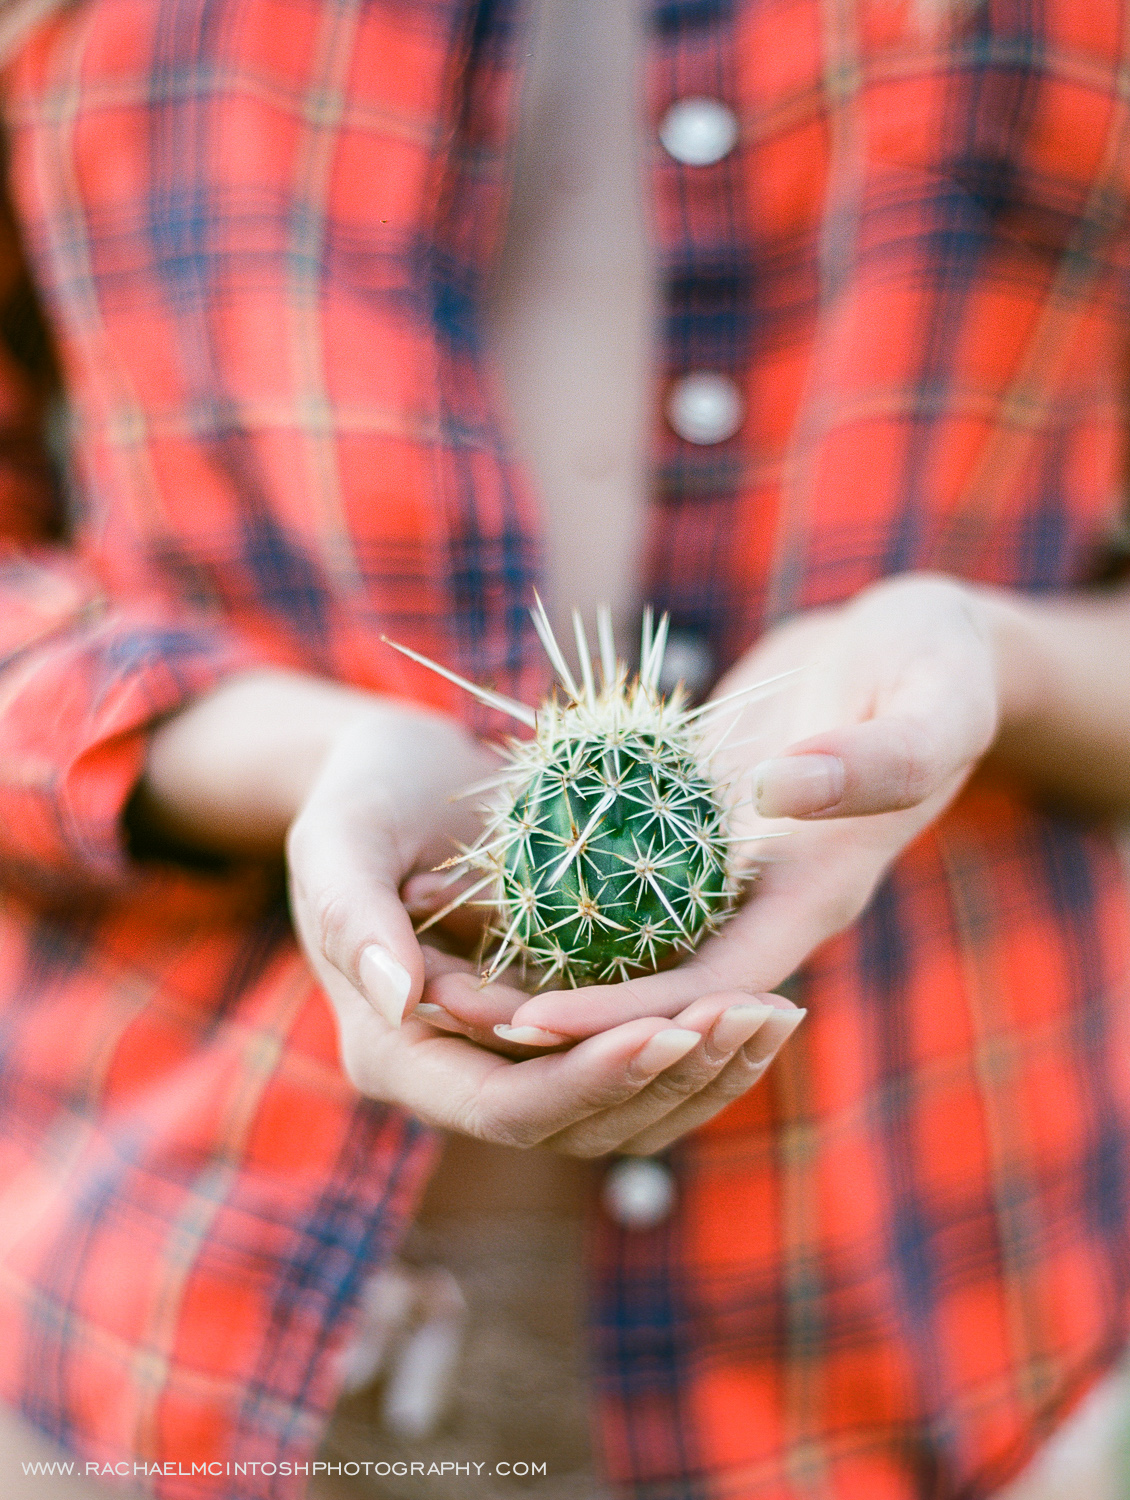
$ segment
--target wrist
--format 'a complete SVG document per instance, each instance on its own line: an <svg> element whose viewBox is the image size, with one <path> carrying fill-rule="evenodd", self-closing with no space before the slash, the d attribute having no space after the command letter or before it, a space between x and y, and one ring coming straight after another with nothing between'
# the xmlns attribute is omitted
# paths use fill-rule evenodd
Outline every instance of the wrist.
<svg viewBox="0 0 1130 1500"><path fill-rule="evenodd" d="M998 720L997 741L1006 740L1037 722L1054 670L1054 664L1045 646L1043 621L1037 604L999 589L969 584L969 589L984 623L992 654L997 690Z"/></svg>
<svg viewBox="0 0 1130 1500"><path fill-rule="evenodd" d="M232 677L155 728L151 736L145 770L135 801L142 820L158 835L195 848L226 855L273 858L282 854L286 832L338 737L380 703L373 696L347 686L295 672L265 669Z"/></svg>

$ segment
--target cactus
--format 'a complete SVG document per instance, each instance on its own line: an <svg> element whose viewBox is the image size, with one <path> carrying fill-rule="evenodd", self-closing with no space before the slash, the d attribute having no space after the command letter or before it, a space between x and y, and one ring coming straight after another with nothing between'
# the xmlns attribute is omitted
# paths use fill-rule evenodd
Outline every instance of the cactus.
<svg viewBox="0 0 1130 1500"><path fill-rule="evenodd" d="M481 877L423 925L429 927L465 901L480 899L497 913L489 934L499 940L482 973L486 983L519 958L539 971L541 985L557 978L571 985L625 979L658 968L674 954L689 950L731 916L740 890L738 846L749 841L730 831L735 802L732 789L713 779L703 749L704 730L726 699L689 709L681 683L666 699L658 689L668 630L667 615L654 627L650 609L644 613L640 670L633 679L616 655L608 610L597 613L601 682L598 689L583 624L573 613L582 682L575 681L538 599L532 619L567 698L549 697L538 711L482 688L401 645L395 648L535 730L533 739L507 741L505 770L467 793L492 793L486 824L478 841L448 863L460 876L472 870ZM731 695L746 700L769 683Z"/></svg>

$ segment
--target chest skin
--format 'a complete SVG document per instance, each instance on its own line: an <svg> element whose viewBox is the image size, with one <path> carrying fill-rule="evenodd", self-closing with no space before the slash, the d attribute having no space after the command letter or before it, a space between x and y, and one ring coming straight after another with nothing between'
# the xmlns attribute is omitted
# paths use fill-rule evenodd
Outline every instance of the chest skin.
<svg viewBox="0 0 1130 1500"><path fill-rule="evenodd" d="M627 643L639 608L653 358L654 278L644 204L644 131L639 100L644 16L637 0L532 0L525 40L525 72L509 219L488 313L488 339L516 452L534 483L547 540L549 608L560 639L572 639L568 612L576 606L591 624L597 604L610 603L619 639Z"/></svg>

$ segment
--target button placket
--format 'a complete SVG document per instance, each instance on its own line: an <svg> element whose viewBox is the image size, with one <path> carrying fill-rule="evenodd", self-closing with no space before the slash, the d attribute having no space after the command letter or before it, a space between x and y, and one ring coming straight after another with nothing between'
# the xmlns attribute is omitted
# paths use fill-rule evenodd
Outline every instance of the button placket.
<svg viewBox="0 0 1130 1500"><path fill-rule="evenodd" d="M732 608L731 571L737 568L730 525L745 458L739 435L747 417L745 375L749 350L750 247L744 229L745 188L741 160L744 133L742 91L735 47L736 8L732 0L652 0L653 45L649 65L649 101L654 143L655 229L666 298L663 352L656 415L659 419L656 494L662 509L663 539L653 534L649 554L649 597L672 616L676 673L696 700L706 692L726 657L727 617Z"/></svg>
<svg viewBox="0 0 1130 1500"><path fill-rule="evenodd" d="M744 402L738 386L730 376L715 370L691 370L675 379L668 390L664 411L671 429L685 441L698 446L716 445L735 435L744 421ZM676 99L666 110L659 125L659 139L669 157L691 170L717 165L730 155L740 136L737 114L725 102L712 96L695 94Z"/></svg>

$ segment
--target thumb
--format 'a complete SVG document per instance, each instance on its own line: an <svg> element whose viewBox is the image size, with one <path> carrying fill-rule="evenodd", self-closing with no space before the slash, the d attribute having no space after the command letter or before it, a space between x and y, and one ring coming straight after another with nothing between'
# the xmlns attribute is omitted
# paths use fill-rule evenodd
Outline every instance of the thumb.
<svg viewBox="0 0 1130 1500"><path fill-rule="evenodd" d="M990 736L968 731L952 717L890 714L817 736L788 748L780 757L761 762L753 771L755 805L761 816L803 818L859 816L912 808L950 785L956 775L969 769L988 746Z"/></svg>
<svg viewBox="0 0 1130 1500"><path fill-rule="evenodd" d="M397 891L405 873L403 856L390 832L377 825L327 817L325 808L300 815L288 836L288 862L294 920L309 954L318 967L320 959L340 972L391 1027L397 1027L419 1001L424 983L423 958L409 918Z"/></svg>

